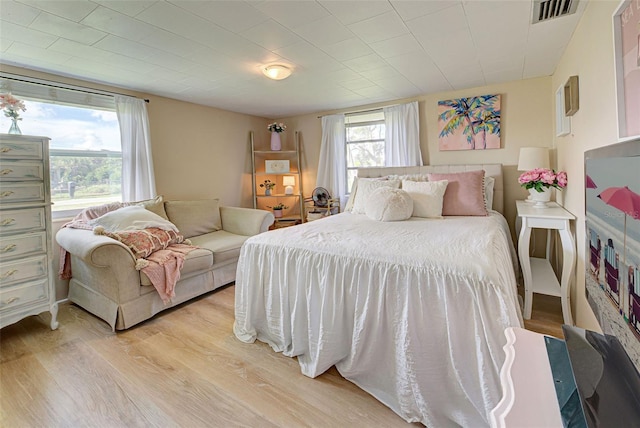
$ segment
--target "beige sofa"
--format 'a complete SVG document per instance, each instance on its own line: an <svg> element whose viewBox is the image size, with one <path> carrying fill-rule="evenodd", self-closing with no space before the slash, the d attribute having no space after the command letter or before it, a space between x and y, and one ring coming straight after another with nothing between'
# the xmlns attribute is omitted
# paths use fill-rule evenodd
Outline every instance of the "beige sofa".
<svg viewBox="0 0 640 428"><path fill-rule="evenodd" d="M93 233L93 231L67 227L57 232L56 241L70 254L72 277L69 284L69 300L106 321L115 330L127 329L151 317L157 313L234 281L241 246L248 237L266 231L275 219L269 211L232 207L218 207L218 200L190 201L161 201L145 207L149 210L166 218L178 227L179 231L196 246L201 247L190 252L185 259L180 278L175 287L175 296L168 304L164 303L146 275L141 271L136 270L136 259L129 247L114 239Z"/></svg>

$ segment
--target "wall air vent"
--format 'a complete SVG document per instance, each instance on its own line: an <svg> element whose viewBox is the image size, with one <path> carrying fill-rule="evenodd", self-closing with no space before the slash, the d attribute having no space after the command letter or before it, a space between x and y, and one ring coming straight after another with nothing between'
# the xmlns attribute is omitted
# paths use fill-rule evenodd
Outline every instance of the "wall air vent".
<svg viewBox="0 0 640 428"><path fill-rule="evenodd" d="M551 20L560 17L575 13L578 4L578 0L534 0L532 22L534 24Z"/></svg>

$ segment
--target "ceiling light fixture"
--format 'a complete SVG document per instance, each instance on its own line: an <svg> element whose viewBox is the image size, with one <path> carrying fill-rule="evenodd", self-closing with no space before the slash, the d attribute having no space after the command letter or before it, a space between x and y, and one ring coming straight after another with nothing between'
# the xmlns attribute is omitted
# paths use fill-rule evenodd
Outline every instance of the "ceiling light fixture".
<svg viewBox="0 0 640 428"><path fill-rule="evenodd" d="M264 66L262 70L263 74L267 77L274 80L282 80L288 77L292 74L292 69L285 65L281 64L269 64L271 65Z"/></svg>

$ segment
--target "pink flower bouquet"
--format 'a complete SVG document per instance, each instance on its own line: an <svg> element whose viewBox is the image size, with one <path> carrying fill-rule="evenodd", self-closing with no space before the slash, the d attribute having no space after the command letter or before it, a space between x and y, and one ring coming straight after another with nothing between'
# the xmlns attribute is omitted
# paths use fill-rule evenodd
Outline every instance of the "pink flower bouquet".
<svg viewBox="0 0 640 428"><path fill-rule="evenodd" d="M24 102L14 97L12 94L8 93L9 94L0 94L0 110L3 110L5 116L17 120L22 120L19 117L19 111L26 111L26 108Z"/></svg>
<svg viewBox="0 0 640 428"><path fill-rule="evenodd" d="M522 187L529 189L534 189L539 192L543 192L545 188L553 187L559 189L565 188L567 185L567 176L566 172L562 171L556 173L554 170L543 168L538 168L525 172L520 175L518 180Z"/></svg>

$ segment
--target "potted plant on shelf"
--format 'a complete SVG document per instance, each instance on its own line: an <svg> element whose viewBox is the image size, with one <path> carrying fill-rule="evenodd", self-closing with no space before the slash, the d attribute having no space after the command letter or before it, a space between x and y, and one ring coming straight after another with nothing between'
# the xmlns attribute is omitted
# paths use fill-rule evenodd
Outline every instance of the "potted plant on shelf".
<svg viewBox="0 0 640 428"><path fill-rule="evenodd" d="M266 179L263 183L259 185L261 188L265 187L265 195L270 197L272 189L275 187L275 183L270 180Z"/></svg>
<svg viewBox="0 0 640 428"><path fill-rule="evenodd" d="M285 209L290 208L282 203L278 203L272 207L267 207L272 209L274 214L274 217L279 218L283 217L282 216L282 210Z"/></svg>

